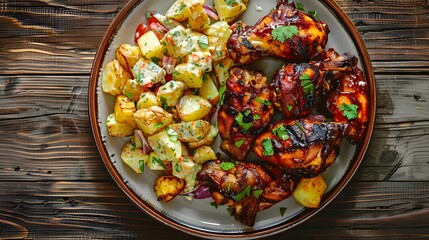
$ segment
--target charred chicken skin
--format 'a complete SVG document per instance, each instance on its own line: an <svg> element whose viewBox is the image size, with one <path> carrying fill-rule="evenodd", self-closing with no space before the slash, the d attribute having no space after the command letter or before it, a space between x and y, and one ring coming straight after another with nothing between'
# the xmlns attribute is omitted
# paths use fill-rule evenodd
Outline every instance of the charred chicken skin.
<svg viewBox="0 0 429 240"><path fill-rule="evenodd" d="M204 163L201 171L198 176L201 182L210 187L211 195L217 205L229 205L232 215L239 221L249 226L253 226L255 221L257 211L261 211L270 207L274 204L291 196L296 186L297 181L292 177L284 173L280 169L268 164L261 165L252 163L237 162L233 163L228 161L217 160Z"/></svg>
<svg viewBox="0 0 429 240"><path fill-rule="evenodd" d="M275 9L256 23L254 26L247 26L236 28L227 42L227 47L231 58L241 65L249 64L261 58L268 56L276 57L295 62L307 62L321 54L327 42L329 30L328 26L325 22L317 20L303 11L297 10L294 3L290 3L286 0L279 0Z"/></svg>
<svg viewBox="0 0 429 240"><path fill-rule="evenodd" d="M349 124L346 130L346 137L350 142L354 144L361 141L366 131L369 115L368 88L368 84L362 71L357 66L357 58L349 54L338 55L333 49L329 49L324 55L325 61L322 62L322 68L330 73L330 74L325 77L326 92L328 92L327 106L333 116L334 122L345 123Z"/></svg>
<svg viewBox="0 0 429 240"><path fill-rule="evenodd" d="M273 125L255 139L253 150L257 156L283 169L287 172L308 178L316 177L334 162L339 152L339 146L343 137L344 124L332 123L321 121L323 117L318 116L295 120L283 120Z"/></svg>
<svg viewBox="0 0 429 240"><path fill-rule="evenodd" d="M270 94L267 83L267 79L262 73L254 71L250 71L236 67L230 68L230 77L227 81L224 96L223 103L221 103L217 118L219 132L222 138L221 149L226 152L231 154L236 160L243 160L248 153L254 139L269 123L274 113L273 107L270 101Z"/></svg>
<svg viewBox="0 0 429 240"><path fill-rule="evenodd" d="M273 77L273 81L270 86L271 94L271 99L273 103L283 114L287 118L294 118L300 116L305 116L312 112L320 94L322 92L324 75L319 69L319 64L313 63L303 63L297 64L289 64L284 66L275 73Z"/></svg>

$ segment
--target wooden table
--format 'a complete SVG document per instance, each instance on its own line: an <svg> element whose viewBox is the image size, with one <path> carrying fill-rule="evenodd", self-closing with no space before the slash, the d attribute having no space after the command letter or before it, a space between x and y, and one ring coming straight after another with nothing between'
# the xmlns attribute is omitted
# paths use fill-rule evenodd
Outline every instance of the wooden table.
<svg viewBox="0 0 429 240"><path fill-rule="evenodd" d="M29 239L168 239L192 239L193 237L169 228L150 218L131 203L113 181L103 165L92 138L88 115L88 84L92 61L105 30L126 1L122 0L86 1L23 1L1 1L0 6L0 213L0 238ZM377 114L375 130L369 149L358 172L341 194L325 209L311 220L271 239L301 238L340 239L350 238L357 239L429 239L429 0L338 0L362 34L371 57L377 82Z"/></svg>

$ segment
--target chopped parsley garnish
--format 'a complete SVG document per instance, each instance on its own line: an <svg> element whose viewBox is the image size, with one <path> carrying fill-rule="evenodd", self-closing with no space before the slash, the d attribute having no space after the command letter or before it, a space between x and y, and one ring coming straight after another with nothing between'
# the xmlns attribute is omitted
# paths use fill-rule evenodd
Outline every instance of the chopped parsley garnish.
<svg viewBox="0 0 429 240"><path fill-rule="evenodd" d="M126 95L128 99L132 99L132 93L130 92L125 92L124 94Z"/></svg>
<svg viewBox="0 0 429 240"><path fill-rule="evenodd" d="M162 97L160 97L161 104L163 109L166 110L167 110L168 106L166 98Z"/></svg>
<svg viewBox="0 0 429 240"><path fill-rule="evenodd" d="M220 99L219 103L221 106L224 102L224 98L226 89L226 85L224 85L220 87L219 88Z"/></svg>
<svg viewBox="0 0 429 240"><path fill-rule="evenodd" d="M143 173L145 168L145 165L144 160L139 160L139 169L141 173Z"/></svg>
<svg viewBox="0 0 429 240"><path fill-rule="evenodd" d="M304 11L304 7L302 3L295 3L296 9L303 11Z"/></svg>
<svg viewBox="0 0 429 240"><path fill-rule="evenodd" d="M286 208L284 207L280 207L280 213L282 217L283 217L286 211Z"/></svg>
<svg viewBox="0 0 429 240"><path fill-rule="evenodd" d="M303 74L299 79L301 80L301 86L304 90L305 95L306 94L310 94L314 92L315 88L315 87L311 80L312 80L311 76L307 74Z"/></svg>
<svg viewBox="0 0 429 240"><path fill-rule="evenodd" d="M253 117L254 120L259 120L260 118L261 117L257 114L256 113Z"/></svg>
<svg viewBox="0 0 429 240"><path fill-rule="evenodd" d="M273 39L283 43L284 42L288 39L291 39L293 36L299 34L298 27L294 25L290 25L288 26L284 26L275 28L272 32Z"/></svg>
<svg viewBox="0 0 429 240"><path fill-rule="evenodd" d="M305 133L305 129L301 123L297 121L296 123L295 121L295 125L297 125L301 130L301 131Z"/></svg>
<svg viewBox="0 0 429 240"><path fill-rule="evenodd" d="M289 135L284 124L280 124L280 125L276 127L272 130L273 134L278 136L281 140L285 140L289 139Z"/></svg>
<svg viewBox="0 0 429 240"><path fill-rule="evenodd" d="M261 189L257 190L256 190L252 192L252 193L255 198L259 198L260 196L263 192L263 190Z"/></svg>
<svg viewBox="0 0 429 240"><path fill-rule="evenodd" d="M229 6L235 6L233 5L237 4L236 0L225 0L225 3Z"/></svg>
<svg viewBox="0 0 429 240"><path fill-rule="evenodd" d="M237 196L236 194L236 201L240 201L246 197L250 195L251 190L251 186L249 185L241 191Z"/></svg>
<svg viewBox="0 0 429 240"><path fill-rule="evenodd" d="M272 104L269 100L264 100L260 98L257 97L255 100L256 100L256 102L269 106L273 105Z"/></svg>
<svg viewBox="0 0 429 240"><path fill-rule="evenodd" d="M240 112L239 112L236 118L235 119L235 120L238 124L243 130L243 132L247 132L253 125L253 122L243 122L243 117L244 115Z"/></svg>
<svg viewBox="0 0 429 240"><path fill-rule="evenodd" d="M176 163L174 167L174 170L177 172L181 172L182 171L182 167L178 164Z"/></svg>
<svg viewBox="0 0 429 240"><path fill-rule="evenodd" d="M169 127L167 130L167 134L168 134L170 140L173 141L177 141L178 139L178 135L173 129Z"/></svg>
<svg viewBox="0 0 429 240"><path fill-rule="evenodd" d="M358 117L358 110L357 112L358 106L354 104L349 104L343 103L340 107L339 109L343 112L343 116L350 120L354 119Z"/></svg>
<svg viewBox="0 0 429 240"><path fill-rule="evenodd" d="M239 148L243 145L244 141L243 139L236 141L235 144L236 147Z"/></svg>
<svg viewBox="0 0 429 240"><path fill-rule="evenodd" d="M157 64L159 64L160 59L157 57L153 56L152 58L151 56L151 61Z"/></svg>
<svg viewBox="0 0 429 240"><path fill-rule="evenodd" d="M231 185L230 181L227 186L227 191L230 192Z"/></svg>
<svg viewBox="0 0 429 240"><path fill-rule="evenodd" d="M287 106L288 111L291 111L293 107L294 106L288 105Z"/></svg>
<svg viewBox="0 0 429 240"><path fill-rule="evenodd" d="M219 205L215 202L210 202L210 205L215 207L217 209Z"/></svg>
<svg viewBox="0 0 429 240"><path fill-rule="evenodd" d="M209 38L205 35L202 35L197 41L199 46L203 49L207 49L209 44L208 39Z"/></svg>
<svg viewBox="0 0 429 240"><path fill-rule="evenodd" d="M262 140L262 145L264 148L263 155L266 156L270 156L274 155L274 151L272 143L273 142L269 139L266 139Z"/></svg>
<svg viewBox="0 0 429 240"><path fill-rule="evenodd" d="M158 123L154 125L155 128L159 128L164 125L163 124L162 122L161 122Z"/></svg>
<svg viewBox="0 0 429 240"><path fill-rule="evenodd" d="M221 168L226 171L230 170L231 169L235 166L235 164L231 162L224 162L220 163L220 168Z"/></svg>
<svg viewBox="0 0 429 240"><path fill-rule="evenodd" d="M308 11L307 13L313 17L315 19L317 19L317 12L315 11Z"/></svg>

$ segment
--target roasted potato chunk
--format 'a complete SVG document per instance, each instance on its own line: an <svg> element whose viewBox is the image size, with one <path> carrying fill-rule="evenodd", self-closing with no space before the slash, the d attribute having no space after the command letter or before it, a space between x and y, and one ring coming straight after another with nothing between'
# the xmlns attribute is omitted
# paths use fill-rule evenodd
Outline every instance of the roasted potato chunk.
<svg viewBox="0 0 429 240"><path fill-rule="evenodd" d="M224 43L227 43L226 42L231 35L232 33L232 31L230 27L226 21L220 21L212 24L206 29L205 29L203 33L209 36L212 36L223 40Z"/></svg>
<svg viewBox="0 0 429 240"><path fill-rule="evenodd" d="M210 123L206 121L202 120L195 120L197 121L184 122L176 123L169 126L169 127L177 133L178 137L178 139L182 142L196 142L204 138L208 133L210 129Z"/></svg>
<svg viewBox="0 0 429 240"><path fill-rule="evenodd" d="M247 1L236 0L232 1L224 0L215 0L213 1L214 5L214 9L216 10L221 21L231 22L244 12L247 8Z"/></svg>
<svg viewBox="0 0 429 240"><path fill-rule="evenodd" d="M302 178L298 184L293 194L294 199L299 203L304 206L310 208L316 208L319 206L324 193L327 188L327 185L322 176L318 175L317 177L311 178Z"/></svg>
<svg viewBox="0 0 429 240"><path fill-rule="evenodd" d="M162 60L164 56L164 49L159 40L153 31L148 31L138 39L138 44L142 53L143 56L147 59L157 64L159 64Z"/></svg>
<svg viewBox="0 0 429 240"><path fill-rule="evenodd" d="M158 201L168 202L182 192L185 187L185 180L179 178L174 176L159 176L155 182L154 187L156 194L158 198Z"/></svg>
<svg viewBox="0 0 429 240"><path fill-rule="evenodd" d="M171 114L167 112L162 108L158 106L152 106L148 108L144 108L137 110L134 114L134 119L137 124L138 128L142 130L145 135L151 135L160 130L164 128L168 125L174 121Z"/></svg>
<svg viewBox="0 0 429 240"><path fill-rule="evenodd" d="M221 61L213 65L217 78L217 83L219 87L225 85L227 81L230 76L229 69L236 64L235 63L231 58L226 58Z"/></svg>
<svg viewBox="0 0 429 240"><path fill-rule="evenodd" d="M148 91L141 94L139 99L137 103L137 109L148 108L152 106L161 106L161 103L159 102L155 93Z"/></svg>
<svg viewBox="0 0 429 240"><path fill-rule="evenodd" d="M155 152L150 152L148 159L146 163L147 167L152 170L166 170L168 169L166 165L169 164L171 163L164 158L166 157L162 155Z"/></svg>
<svg viewBox="0 0 429 240"><path fill-rule="evenodd" d="M165 129L157 133L152 135L146 138L152 150L162 156L165 156L165 160L172 161L179 159L182 155L182 147L180 142L177 137L177 133L170 129Z"/></svg>
<svg viewBox="0 0 429 240"><path fill-rule="evenodd" d="M141 58L136 64L133 68L133 74L138 84L145 87L150 87L154 85L156 83L165 81L164 76L166 75L166 71L155 63Z"/></svg>
<svg viewBox="0 0 429 240"><path fill-rule="evenodd" d="M117 95L122 94L122 91L125 84L129 79L132 79L132 75L123 67L121 65L119 61L117 60L113 60L106 65L103 70L102 81L102 88L103 92L113 95Z"/></svg>
<svg viewBox="0 0 429 240"><path fill-rule="evenodd" d="M205 29L209 26L210 22L210 18L209 18L207 13L204 9L202 4L201 3L197 3L189 7L191 14L188 18L188 24L190 28L196 31L201 31Z"/></svg>
<svg viewBox="0 0 429 240"><path fill-rule="evenodd" d="M215 105L219 102L220 96L220 94L215 84L213 79L210 74L205 74L203 77L203 84L201 88L199 90L199 95L204 98L206 99L211 103L209 104Z"/></svg>
<svg viewBox="0 0 429 240"><path fill-rule="evenodd" d="M180 118L184 121L192 121L200 119L204 117L209 113L212 106L208 101L208 100L196 95L184 95L179 101L176 106Z"/></svg>
<svg viewBox="0 0 429 240"><path fill-rule="evenodd" d="M124 43L125 44L122 44L117 48L115 53L116 57L116 58L123 67L130 73L131 73L133 67L142 56L139 47Z"/></svg>
<svg viewBox="0 0 429 240"><path fill-rule="evenodd" d="M134 128L136 128L136 123L134 119L133 115L136 111L135 103L132 101L127 97L123 95L119 95L116 97L116 101L114 107L114 112L116 121L122 123L126 124Z"/></svg>
<svg viewBox="0 0 429 240"><path fill-rule="evenodd" d="M182 157L178 159L172 161L172 175L173 175L181 179L184 179L185 177L193 172L196 165L196 163L189 157Z"/></svg>
<svg viewBox="0 0 429 240"><path fill-rule="evenodd" d="M144 171L144 167L146 163L149 158L149 155L144 154L141 148L138 148L130 142L126 143L121 152L121 158L125 164L126 164L130 167L137 173L143 173Z"/></svg>
<svg viewBox="0 0 429 240"><path fill-rule="evenodd" d="M216 154L213 149L209 146L202 146L195 149L195 150L193 158L194 162L199 163L203 163L210 160L216 160L217 158Z"/></svg>
<svg viewBox="0 0 429 240"><path fill-rule="evenodd" d="M148 90L147 89L147 88L137 83L136 79L129 79L126 83L123 88L123 94L133 101L138 101L142 93L143 93Z"/></svg>
<svg viewBox="0 0 429 240"><path fill-rule="evenodd" d="M185 83L187 87L192 88L200 88L203 84L202 80L203 72L202 68L198 66L193 63L189 62L190 63L185 63L179 64L174 68L173 75L174 80L181 81Z"/></svg>
<svg viewBox="0 0 429 240"><path fill-rule="evenodd" d="M214 141L215 140L218 133L218 129L216 126L212 125L210 125L210 128L208 133L204 138L197 142L188 143L188 146L193 149L206 145L211 145Z"/></svg>
<svg viewBox="0 0 429 240"><path fill-rule="evenodd" d="M114 112L107 117L106 124L108 131L110 136L129 136L133 134L134 132L134 128L127 124L118 122L117 123Z"/></svg>
<svg viewBox="0 0 429 240"><path fill-rule="evenodd" d="M160 87L157 92L157 101L161 103L163 106L175 106L182 95L184 90L186 87L185 83L181 82L183 81L178 81L172 80L165 84Z"/></svg>

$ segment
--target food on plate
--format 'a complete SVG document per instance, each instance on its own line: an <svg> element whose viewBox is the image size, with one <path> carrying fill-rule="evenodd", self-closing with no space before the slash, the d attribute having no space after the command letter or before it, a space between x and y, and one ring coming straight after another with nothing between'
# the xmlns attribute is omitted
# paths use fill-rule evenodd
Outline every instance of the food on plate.
<svg viewBox="0 0 429 240"><path fill-rule="evenodd" d="M333 163L339 153L339 146L343 137L344 124L321 121L322 116L312 116L307 118L301 119L282 120L271 126L256 138L254 143L253 150L257 156L281 168L285 171L304 177L310 178L318 175Z"/></svg>
<svg viewBox="0 0 429 240"><path fill-rule="evenodd" d="M232 155L233 159L244 160L250 149L254 139L270 121L274 113L273 107L270 101L270 92L268 88L267 79L261 72L251 71L237 67L230 68L230 77L227 81L223 100L220 104L217 118L218 122L219 132L222 138L221 149L226 152Z"/></svg>
<svg viewBox="0 0 429 240"><path fill-rule="evenodd" d="M274 204L283 200L291 196L296 186L296 180L290 175L288 175L273 165L226 161L220 160L205 162L198 176L202 183L208 186L212 197L217 205L225 205L229 207L230 212L238 221L249 226L253 226L255 221L257 211L261 211L270 207Z"/></svg>
<svg viewBox="0 0 429 240"><path fill-rule="evenodd" d="M319 69L316 63L292 63L285 65L276 72L273 77L272 82L270 85L271 93L271 100L276 107L281 110L281 111L286 118L293 118L307 115L312 112L314 107L318 100L318 98L322 91L324 74Z"/></svg>
<svg viewBox="0 0 429 240"><path fill-rule="evenodd" d="M236 219L247 226L254 226L257 212L269 208L293 195L296 202L306 207L314 208L320 205L328 185L320 174L334 163L339 153L341 141L345 136L353 145L363 138L368 120L368 85L361 70L357 66L357 58L349 53L339 54L333 49L325 50L329 31L327 24L285 0L278 0L275 8L253 26L235 20L247 9L248 0L213 0L214 6L208 6L204 0L177 0L164 15L154 12L148 12L146 22L138 24L134 37L135 45L124 43L118 46L115 52L115 58L104 66L101 85L103 92L113 95L116 99L112 112L106 119L106 127L111 137L129 137L129 141L122 147L121 160L138 174L144 173L145 167L160 174L155 181L154 189L159 201L168 202L178 196L198 199L212 196L216 206L224 204ZM262 58L272 56L284 60L284 65L269 78L249 64ZM231 160L222 160L220 150L229 155ZM324 115L312 113L322 108ZM219 134L220 148L216 140ZM247 157L253 149L252 158Z"/></svg>
<svg viewBox="0 0 429 240"><path fill-rule="evenodd" d="M260 20L253 26L246 26L236 29L228 40L227 45L231 58L239 64L242 65L248 64L267 56L272 56L295 62L309 61L321 54L328 40L329 27L324 21L317 20L312 16L296 8L294 2L290 3L286 0L278 0L276 8Z"/></svg>
<svg viewBox="0 0 429 240"><path fill-rule="evenodd" d="M319 175L313 178L302 178L298 183L293 193L293 196L296 201L302 205L309 208L316 208L319 206L324 193L327 188L327 184L321 175Z"/></svg>

